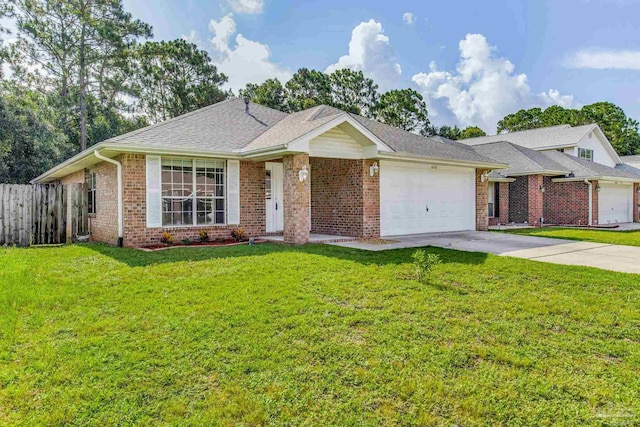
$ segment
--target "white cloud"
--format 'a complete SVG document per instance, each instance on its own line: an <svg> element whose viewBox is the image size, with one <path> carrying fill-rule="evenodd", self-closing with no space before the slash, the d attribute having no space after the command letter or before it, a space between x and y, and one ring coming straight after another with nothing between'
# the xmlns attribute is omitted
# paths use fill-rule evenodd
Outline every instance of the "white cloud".
<svg viewBox="0 0 640 427"><path fill-rule="evenodd" d="M573 102L573 96L561 95L556 89L537 95L532 93L525 74L516 74L514 65L508 59L495 56L495 47L489 45L485 37L480 34L468 34L459 44L460 60L454 72L438 70L435 62L431 62L429 72L418 73L411 78L420 89L430 105L432 100L446 100L446 108L454 115L461 126L477 125L490 132L494 131L498 120L506 115L514 112L521 108L526 108L536 105L546 106L556 104L571 106Z"/></svg>
<svg viewBox="0 0 640 427"><path fill-rule="evenodd" d="M263 0L227 0L227 2L236 13L249 14L259 14L263 12L263 8L264 4Z"/></svg>
<svg viewBox="0 0 640 427"><path fill-rule="evenodd" d="M585 49L574 53L567 58L564 62L565 66L571 68L604 69L617 69L640 70L640 51L622 50L590 49Z"/></svg>
<svg viewBox="0 0 640 427"><path fill-rule="evenodd" d="M417 16L416 16L411 12L405 12L402 18L405 23L409 25L413 25L416 22Z"/></svg>
<svg viewBox="0 0 640 427"><path fill-rule="evenodd" d="M236 92L248 83L260 83L269 78L278 78L283 83L290 79L292 74L289 70L271 61L271 53L268 46L259 42L250 40L238 33L235 37L235 46L231 47L232 36L238 31L231 13L218 20L210 20L209 28L214 34L210 41L212 59L218 69L230 78L226 86Z"/></svg>
<svg viewBox="0 0 640 427"><path fill-rule="evenodd" d="M361 71L368 77L373 79L380 87L382 91L397 87L402 73L400 65L397 61L394 50L388 37L383 34L383 29L381 24L372 19L367 22L362 22L353 29L349 47L348 54L339 58L338 62L327 67L325 72L330 73L338 69L348 68L357 71Z"/></svg>

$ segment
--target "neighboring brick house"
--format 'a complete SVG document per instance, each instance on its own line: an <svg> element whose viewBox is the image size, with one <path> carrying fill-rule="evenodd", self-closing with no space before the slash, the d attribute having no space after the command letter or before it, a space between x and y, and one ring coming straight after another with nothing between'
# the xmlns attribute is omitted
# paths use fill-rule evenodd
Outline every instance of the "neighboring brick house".
<svg viewBox="0 0 640 427"><path fill-rule="evenodd" d="M509 165L509 167L489 173L490 187L488 205L489 225L504 225L510 223L525 223L538 226L542 224L571 225L590 225L620 223L638 221L638 195L640 179L640 170L624 164L597 125L582 126L573 128L567 125L470 139L460 141L470 146L481 155Z"/></svg>
<svg viewBox="0 0 640 427"><path fill-rule="evenodd" d="M487 203L489 192L488 171L501 169L507 165L481 155L463 144L447 143L406 132L326 105L293 114L288 114L235 98L97 144L36 178L33 182L89 182L93 211L90 215L91 238L96 241L127 246L143 246L157 243L165 230L171 232L176 240L196 237L201 229L213 237L227 238L233 230L241 226L249 237L281 233L286 243L301 244L308 242L311 233L359 237L373 237L441 231L486 230L488 226Z"/></svg>

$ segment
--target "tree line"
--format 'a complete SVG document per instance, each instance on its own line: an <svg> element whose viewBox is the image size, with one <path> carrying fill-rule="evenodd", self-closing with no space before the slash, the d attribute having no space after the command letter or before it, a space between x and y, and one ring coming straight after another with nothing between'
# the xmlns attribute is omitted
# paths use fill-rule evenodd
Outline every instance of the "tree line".
<svg viewBox="0 0 640 427"><path fill-rule="evenodd" d="M0 75L0 182L26 182L63 160L94 144L115 136L219 102L236 94L222 88L229 79L216 68L207 52L184 40L150 41L154 31L151 26L128 13L120 0L0 0L0 18L11 18L17 27L13 43L6 43L8 30L0 28L0 64L5 72ZM271 79L246 85L237 95L250 97L254 102L286 112L296 112L321 104L329 105L426 136L439 135L452 140L485 135L480 127L435 126L430 123L426 103L421 94L410 88L379 92L377 84L361 72L343 69L330 74L301 67L286 83ZM639 150L638 123L627 117L620 108L608 103L597 103L579 110L564 110L559 107L526 110L504 117L497 130L516 130L566 122L572 124L597 121L622 155Z"/></svg>

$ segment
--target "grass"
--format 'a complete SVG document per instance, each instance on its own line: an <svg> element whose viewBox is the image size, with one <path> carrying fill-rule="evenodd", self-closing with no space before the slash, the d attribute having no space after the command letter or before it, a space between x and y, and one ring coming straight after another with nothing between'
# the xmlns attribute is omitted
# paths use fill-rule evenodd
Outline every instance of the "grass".
<svg viewBox="0 0 640 427"><path fill-rule="evenodd" d="M601 243L635 246L640 246L640 230L630 231L615 231L572 228L565 228L546 227L542 228L536 228L520 229L505 231L500 231L515 234L564 239L585 241Z"/></svg>
<svg viewBox="0 0 640 427"><path fill-rule="evenodd" d="M426 283L413 281L412 249L372 253L321 245L293 248L271 244L223 248L188 248L152 253L88 244L60 248L0 249L0 425L97 426L122 425L200 425L204 426L305 425L377 426L382 425L630 425L640 423L640 284L637 276L580 267L562 266L488 255L427 248L443 258Z"/></svg>

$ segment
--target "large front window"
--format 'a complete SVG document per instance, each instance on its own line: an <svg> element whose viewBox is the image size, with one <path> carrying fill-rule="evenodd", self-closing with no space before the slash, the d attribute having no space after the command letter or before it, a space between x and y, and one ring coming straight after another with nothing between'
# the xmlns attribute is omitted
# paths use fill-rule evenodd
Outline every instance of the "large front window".
<svg viewBox="0 0 640 427"><path fill-rule="evenodd" d="M162 186L163 226L198 225L221 225L226 223L225 194L225 162L221 160L201 160L162 158Z"/></svg>

